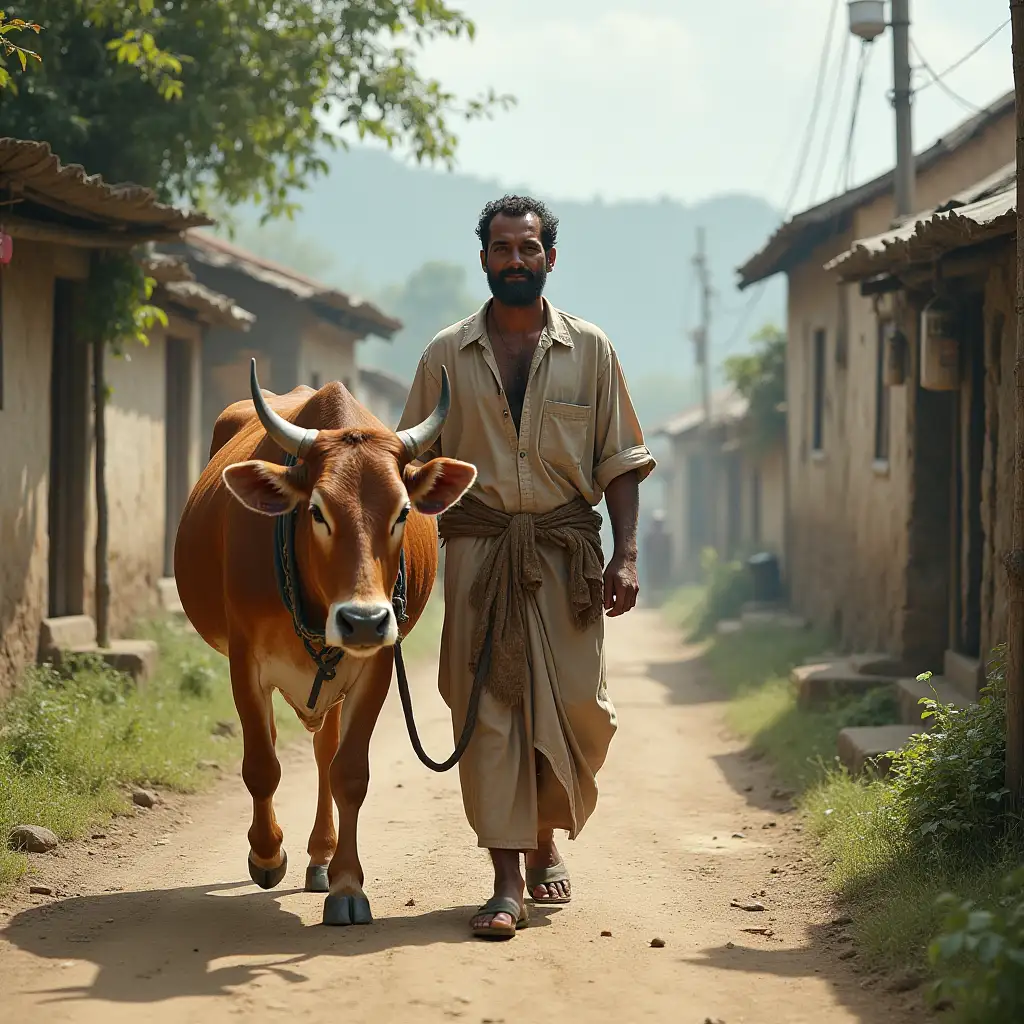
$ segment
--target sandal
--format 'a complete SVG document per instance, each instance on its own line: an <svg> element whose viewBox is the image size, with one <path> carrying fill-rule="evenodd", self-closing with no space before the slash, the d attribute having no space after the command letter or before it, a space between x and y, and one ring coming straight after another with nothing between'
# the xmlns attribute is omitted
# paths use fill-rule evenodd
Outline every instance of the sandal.
<svg viewBox="0 0 1024 1024"><path fill-rule="evenodd" d="M474 918L483 914L497 915L502 913L510 915L515 923L511 926L502 924L496 925L492 921L489 925L473 927L472 932L475 937L487 939L509 939L513 937L518 929L527 926L529 919L527 908L513 898L507 897L493 896L474 913Z"/></svg>
<svg viewBox="0 0 1024 1024"><path fill-rule="evenodd" d="M526 868L526 880L527 898L539 905L563 905L571 902L571 895L564 897L554 897L534 898L533 893L538 886L561 882L568 882L570 877L564 861L560 860L557 864L542 868Z"/></svg>

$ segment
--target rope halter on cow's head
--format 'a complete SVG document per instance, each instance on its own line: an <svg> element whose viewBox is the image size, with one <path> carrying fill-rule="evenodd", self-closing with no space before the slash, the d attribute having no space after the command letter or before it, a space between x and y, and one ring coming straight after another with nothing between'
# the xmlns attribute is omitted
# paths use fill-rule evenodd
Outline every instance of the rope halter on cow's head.
<svg viewBox="0 0 1024 1024"><path fill-rule="evenodd" d="M413 462L430 449L440 436L451 406L451 391L446 367L441 366L441 388L437 404L431 414L423 422L397 433L404 446L408 462Z"/></svg>
<svg viewBox="0 0 1024 1024"><path fill-rule="evenodd" d="M302 428L286 420L269 407L259 387L255 357L251 360L250 381L251 392L256 412L268 435L287 453L300 459L307 455L318 435L319 430Z"/></svg>

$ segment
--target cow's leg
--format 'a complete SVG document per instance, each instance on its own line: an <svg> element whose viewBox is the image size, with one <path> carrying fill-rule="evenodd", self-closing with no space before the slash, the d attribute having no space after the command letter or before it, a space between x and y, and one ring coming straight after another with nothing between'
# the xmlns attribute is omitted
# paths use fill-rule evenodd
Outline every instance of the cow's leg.
<svg viewBox="0 0 1024 1024"><path fill-rule="evenodd" d="M238 642L231 642L229 658L233 697L242 728L243 742L242 778L253 800L253 818L248 834L250 849L248 863L250 878L262 888L269 889L279 884L287 872L287 856L282 846L283 834L274 814L273 796L280 781L281 769L275 750L276 731L271 695L260 686L257 668L248 652Z"/></svg>
<svg viewBox="0 0 1024 1024"><path fill-rule="evenodd" d="M325 899L323 921L330 925L367 924L372 920L369 904L362 887L364 877L357 850L357 823L359 811L366 795L369 779L369 742L389 687L393 665L393 652L389 650L379 653L344 701L339 748L330 770L331 787L339 812L338 846L329 866L330 895Z"/></svg>
<svg viewBox="0 0 1024 1024"><path fill-rule="evenodd" d="M316 814L307 849L310 859L306 872L306 892L329 892L328 866L337 848L337 835L335 827L334 808L330 776L330 768L339 746L342 704L338 704L328 712L321 728L313 737L313 749L318 772L318 793Z"/></svg>

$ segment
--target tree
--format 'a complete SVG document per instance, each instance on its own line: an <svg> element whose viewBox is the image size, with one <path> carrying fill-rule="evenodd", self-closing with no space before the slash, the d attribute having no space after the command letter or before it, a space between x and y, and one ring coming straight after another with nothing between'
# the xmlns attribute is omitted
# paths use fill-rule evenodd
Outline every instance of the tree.
<svg viewBox="0 0 1024 1024"><path fill-rule="evenodd" d="M17 93L0 92L0 111L6 135L47 140L64 161L77 162L113 181L131 181L155 188L164 199L199 203L213 193L231 206L253 199L268 217L291 211L289 194L326 168L323 153L346 137L374 138L410 149L419 160L452 164L457 140L449 122L452 116L479 117L512 100L490 94L461 103L436 80L421 75L414 64L417 49L437 37L473 37L474 23L443 0L177 0L172 4L155 4L153 0L24 0L46 29L39 43L41 61L24 74Z"/></svg>
<svg viewBox="0 0 1024 1024"><path fill-rule="evenodd" d="M751 353L729 357L724 364L725 376L748 402L747 423L747 442L754 451L762 451L771 447L784 437L786 425L786 335L774 326L766 325L752 338L755 348Z"/></svg>
<svg viewBox="0 0 1024 1024"><path fill-rule="evenodd" d="M20 18L8 19L5 12L0 9L0 91L12 86L12 78L6 67L7 59L14 57L18 60L24 72L30 59L40 60L38 53L14 43L10 37L15 33L20 33L31 30L37 34L41 31L41 26Z"/></svg>

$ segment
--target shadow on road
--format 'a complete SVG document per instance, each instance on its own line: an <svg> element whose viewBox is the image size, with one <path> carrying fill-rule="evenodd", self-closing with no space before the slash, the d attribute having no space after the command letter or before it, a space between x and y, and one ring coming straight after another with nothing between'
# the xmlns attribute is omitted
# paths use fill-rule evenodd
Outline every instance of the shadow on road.
<svg viewBox="0 0 1024 1024"><path fill-rule="evenodd" d="M473 942L466 925L475 908L467 905L377 921L368 926L333 928L308 924L281 903L302 890L232 892L253 887L247 882L168 889L112 893L68 899L27 910L14 917L0 936L21 950L56 962L72 960L94 964L99 970L90 986L46 986L34 992L50 1004L91 998L119 1003L154 1003L173 998L222 995L261 976L273 975L296 985L310 981L302 966L321 956L357 957L398 948ZM530 907L530 928L547 927L552 908ZM317 901L318 917L321 897L310 895L306 898Z"/></svg>

